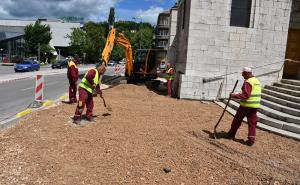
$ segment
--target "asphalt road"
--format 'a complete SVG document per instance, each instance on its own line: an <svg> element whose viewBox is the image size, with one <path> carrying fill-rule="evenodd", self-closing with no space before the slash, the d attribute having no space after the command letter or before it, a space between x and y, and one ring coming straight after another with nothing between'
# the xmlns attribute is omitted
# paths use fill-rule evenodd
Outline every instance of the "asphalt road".
<svg viewBox="0 0 300 185"><path fill-rule="evenodd" d="M7 119L12 116L13 116L19 112L24 110L34 101L35 81L34 78L19 80L12 82L0 84L0 121ZM45 100L49 99L54 100L58 99L61 96L67 93L69 85L67 79L66 74L58 74L54 75L50 75L44 77L45 82L44 95ZM109 67L108 66L105 76L113 76L114 69Z"/></svg>
<svg viewBox="0 0 300 185"><path fill-rule="evenodd" d="M15 66L4 66L0 65L0 75L15 74L14 67ZM52 67L49 65L45 66L41 66L40 69L42 71L50 69Z"/></svg>
<svg viewBox="0 0 300 185"><path fill-rule="evenodd" d="M28 105L34 101L35 79L31 79L19 80L15 82L10 83L0 84L0 121L6 119L27 108ZM45 76L44 99L57 99L68 91L68 81L65 74L54 76Z"/></svg>

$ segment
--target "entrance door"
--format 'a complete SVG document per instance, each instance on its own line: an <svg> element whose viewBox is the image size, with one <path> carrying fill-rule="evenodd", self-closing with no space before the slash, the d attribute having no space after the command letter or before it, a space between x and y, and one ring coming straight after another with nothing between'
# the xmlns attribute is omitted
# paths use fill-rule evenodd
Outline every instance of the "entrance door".
<svg viewBox="0 0 300 185"><path fill-rule="evenodd" d="M287 44L286 54L285 58L287 59L291 59L296 61L300 61L300 30L298 29L289 29L288 35L288 39ZM292 62L285 62L283 74L283 78L298 79L300 80L300 63Z"/></svg>

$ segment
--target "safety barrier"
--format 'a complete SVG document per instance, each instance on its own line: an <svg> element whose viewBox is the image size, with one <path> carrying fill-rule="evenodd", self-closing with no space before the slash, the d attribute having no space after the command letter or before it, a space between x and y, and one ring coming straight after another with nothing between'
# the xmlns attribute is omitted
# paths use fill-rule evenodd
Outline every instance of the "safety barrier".
<svg viewBox="0 0 300 185"><path fill-rule="evenodd" d="M43 101L43 97L44 81L44 76L42 75L36 75L36 80L35 95L35 101Z"/></svg>

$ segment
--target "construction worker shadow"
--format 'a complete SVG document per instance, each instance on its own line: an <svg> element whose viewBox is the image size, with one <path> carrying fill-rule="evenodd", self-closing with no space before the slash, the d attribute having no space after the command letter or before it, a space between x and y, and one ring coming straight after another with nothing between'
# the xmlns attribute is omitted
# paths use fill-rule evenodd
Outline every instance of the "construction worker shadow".
<svg viewBox="0 0 300 185"><path fill-rule="evenodd" d="M233 138L235 139L233 139L228 137L228 136L227 132L221 131L222 132L217 132L216 135L216 139L223 139L234 140L232 141L238 142L244 145L246 145L246 141L242 139ZM201 130L205 133L209 135L209 138L214 139L215 139L214 137L214 133L210 131L206 130Z"/></svg>
<svg viewBox="0 0 300 185"><path fill-rule="evenodd" d="M158 80L149 80L151 81L146 81L145 84L146 86L149 90L154 92L159 95L167 96L168 94L168 90L166 84L165 84Z"/></svg>

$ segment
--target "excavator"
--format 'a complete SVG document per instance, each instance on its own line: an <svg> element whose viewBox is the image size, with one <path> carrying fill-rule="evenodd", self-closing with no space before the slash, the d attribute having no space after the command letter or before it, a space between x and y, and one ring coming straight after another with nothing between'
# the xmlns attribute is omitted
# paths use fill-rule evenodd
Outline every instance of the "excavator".
<svg viewBox="0 0 300 185"><path fill-rule="evenodd" d="M105 47L102 53L102 61L107 65L115 44L118 44L125 48L125 53L126 62L125 67L125 74L128 83L134 83L146 80L150 80L157 77L157 72L156 70L160 63L159 59L157 58L156 53L157 49L137 49L135 53L135 60L133 60L131 42L121 33L116 33L117 30L114 28L112 28L109 33L107 38Z"/></svg>

